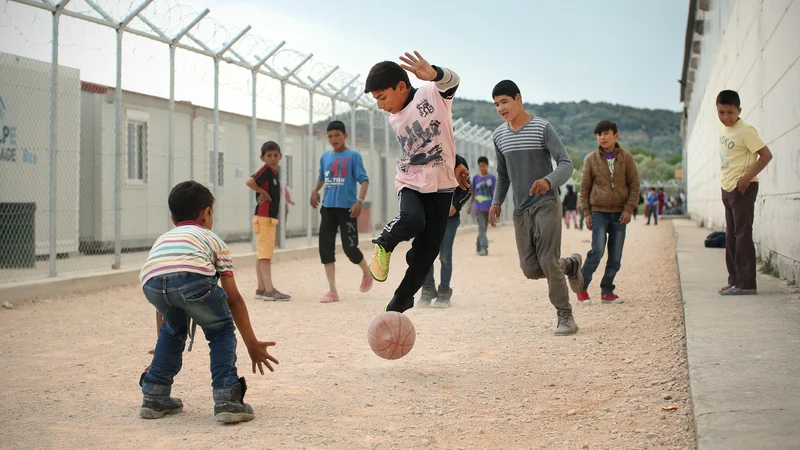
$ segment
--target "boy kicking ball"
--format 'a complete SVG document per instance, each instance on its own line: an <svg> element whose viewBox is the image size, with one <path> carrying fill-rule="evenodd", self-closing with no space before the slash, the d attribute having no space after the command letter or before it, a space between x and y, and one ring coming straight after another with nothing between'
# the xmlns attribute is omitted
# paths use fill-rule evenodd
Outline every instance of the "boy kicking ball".
<svg viewBox="0 0 800 450"><path fill-rule="evenodd" d="M375 280L382 282L387 279L392 252L399 243L413 239L412 247L406 255L408 270L385 310L403 312L413 307L415 295L425 281L427 274L438 254L447 225L453 194L456 187L469 188L469 172L465 166L456 164L454 131L451 112L453 98L459 83L459 76L448 69L431 65L417 52L400 57L403 65L388 61L381 62L372 67L366 81L365 92L373 95L380 109L390 114L389 122L397 135L403 153L397 168L395 183L398 194L399 212L397 217L387 224L379 237L374 240L375 245L370 271ZM407 71L412 73L421 81L431 81L418 89L411 86Z"/></svg>

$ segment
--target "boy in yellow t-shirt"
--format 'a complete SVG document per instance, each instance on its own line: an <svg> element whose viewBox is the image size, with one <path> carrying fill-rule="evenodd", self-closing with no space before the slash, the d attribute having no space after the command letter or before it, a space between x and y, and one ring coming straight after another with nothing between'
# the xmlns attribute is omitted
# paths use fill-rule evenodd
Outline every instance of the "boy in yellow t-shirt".
<svg viewBox="0 0 800 450"><path fill-rule="evenodd" d="M756 259L752 233L755 203L758 191L758 182L757 175L765 168L772 158L772 154L753 127L740 118L741 109L739 94L731 90L723 90L718 95L716 101L718 116L723 125L720 131L719 145L721 168L722 199L726 216L726 263L729 275L727 285L720 289L719 295L753 295L757 294L756 277Z"/></svg>

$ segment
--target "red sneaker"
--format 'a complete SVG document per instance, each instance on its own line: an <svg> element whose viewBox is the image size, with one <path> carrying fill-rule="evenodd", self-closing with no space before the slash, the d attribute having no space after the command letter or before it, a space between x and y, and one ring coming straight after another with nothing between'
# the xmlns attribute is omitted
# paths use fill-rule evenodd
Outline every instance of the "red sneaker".
<svg viewBox="0 0 800 450"><path fill-rule="evenodd" d="M623 300L616 295L612 293L610 294L605 294L601 295L601 303L604 304L618 304L623 303Z"/></svg>
<svg viewBox="0 0 800 450"><path fill-rule="evenodd" d="M581 291L577 293L577 298L580 304L585 305L591 305L591 300L589 295L587 291Z"/></svg>

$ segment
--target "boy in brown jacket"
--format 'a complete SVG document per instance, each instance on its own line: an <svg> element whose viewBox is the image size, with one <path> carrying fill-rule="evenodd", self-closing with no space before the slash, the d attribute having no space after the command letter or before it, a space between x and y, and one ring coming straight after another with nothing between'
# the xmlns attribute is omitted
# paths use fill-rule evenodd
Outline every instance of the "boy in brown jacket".
<svg viewBox="0 0 800 450"><path fill-rule="evenodd" d="M584 281L583 288L578 294L579 303L587 305L591 302L587 289L604 253L607 241L609 253L604 276L601 281L601 304L617 304L623 302L614 292L614 279L621 266L621 260L627 225L631 220L633 210L637 207L640 185L637 167L632 154L618 145L617 141L620 137L615 123L604 119L595 126L594 133L599 145L598 149L587 155L584 161L580 193L581 201L586 217L587 228L592 231L592 245L582 269Z"/></svg>

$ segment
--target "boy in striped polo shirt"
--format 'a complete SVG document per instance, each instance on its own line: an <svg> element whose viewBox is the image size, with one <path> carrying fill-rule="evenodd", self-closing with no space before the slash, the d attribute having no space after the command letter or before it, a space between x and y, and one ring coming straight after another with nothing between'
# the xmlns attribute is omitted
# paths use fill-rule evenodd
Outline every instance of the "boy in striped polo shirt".
<svg viewBox="0 0 800 450"><path fill-rule="evenodd" d="M246 390L245 378L238 376L235 363L237 342L235 331L237 326L251 358L253 373L258 369L264 374L263 365L274 372L270 362L279 363L267 350L276 343L259 341L253 330L246 305L236 286L230 252L225 243L212 231L214 197L206 187L194 181L186 181L174 186L168 200L172 220L176 227L159 237L153 246L140 274L144 295L163 319L151 365L140 381L144 398L139 417L152 419L182 411L181 399L169 397L174 377L180 370L190 319L200 326L209 342L215 417L217 421L229 423L253 420L253 409L243 401Z"/></svg>
<svg viewBox="0 0 800 450"><path fill-rule="evenodd" d="M562 142L550 123L542 118L533 116L524 109L520 91L516 84L508 79L497 84L492 93L497 112L506 122L495 130L493 137L497 155L497 185L489 214L490 224L496 227L501 207L512 184L515 209L513 219L521 269L528 279L547 278L550 301L557 310L558 320L555 335L569 335L578 332L578 327L573 317L565 273L569 279L569 286L576 293L582 291L583 281L581 270L582 258L578 253L566 258L560 258L562 205L556 189L569 179L573 171L573 165ZM551 159L556 161L557 167L553 169Z"/></svg>

